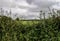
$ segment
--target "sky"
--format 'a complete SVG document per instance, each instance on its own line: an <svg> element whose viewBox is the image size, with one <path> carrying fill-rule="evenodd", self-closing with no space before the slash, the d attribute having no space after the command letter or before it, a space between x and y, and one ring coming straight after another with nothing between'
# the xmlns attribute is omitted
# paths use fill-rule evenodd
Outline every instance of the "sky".
<svg viewBox="0 0 60 41"><path fill-rule="evenodd" d="M39 17L39 11L42 10L47 10L48 6L49 7L57 9L60 9L60 0L0 0L0 9L1 7L5 10L8 10L8 12L11 8L12 13L12 17L14 14L18 14L18 17L22 16L26 16L24 18L32 19L37 18L38 15Z"/></svg>

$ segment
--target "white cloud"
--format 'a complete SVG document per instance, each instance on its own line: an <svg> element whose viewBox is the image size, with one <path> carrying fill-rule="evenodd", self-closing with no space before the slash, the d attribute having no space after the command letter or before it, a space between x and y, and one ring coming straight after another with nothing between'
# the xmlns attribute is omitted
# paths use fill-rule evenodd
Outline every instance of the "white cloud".
<svg viewBox="0 0 60 41"><path fill-rule="evenodd" d="M58 4L53 5L52 8L59 9L60 9L60 0L56 0L56 1Z"/></svg>
<svg viewBox="0 0 60 41"><path fill-rule="evenodd" d="M53 5L52 8L56 9L60 9L60 4L56 5Z"/></svg>
<svg viewBox="0 0 60 41"><path fill-rule="evenodd" d="M60 6L56 6L58 5L56 4L60 2L60 0L0 0L0 7L2 7L9 10L11 8L13 13L19 13L17 14L21 15L19 14L27 16L31 15L36 16L37 14L37 17L39 12L34 12L36 11L40 11L38 10L45 9L45 11L47 7L51 7L51 6L55 8L60 7Z"/></svg>
<svg viewBox="0 0 60 41"><path fill-rule="evenodd" d="M56 0L56 2L60 2L60 0Z"/></svg>
<svg viewBox="0 0 60 41"><path fill-rule="evenodd" d="M17 8L11 8L12 12L17 13L21 13L19 14L27 12L27 9L23 9L19 8L15 7Z"/></svg>
<svg viewBox="0 0 60 41"><path fill-rule="evenodd" d="M38 6L39 7L43 8L54 5L55 3L56 5L56 0L27 0L28 4L30 1L30 5L32 3Z"/></svg>

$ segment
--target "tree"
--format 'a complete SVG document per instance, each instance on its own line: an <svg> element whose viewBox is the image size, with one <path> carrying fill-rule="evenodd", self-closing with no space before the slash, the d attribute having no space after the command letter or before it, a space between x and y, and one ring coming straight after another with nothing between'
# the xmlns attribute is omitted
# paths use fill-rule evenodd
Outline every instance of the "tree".
<svg viewBox="0 0 60 41"><path fill-rule="evenodd" d="M1 9L1 16L5 15L4 14L4 11L2 7Z"/></svg>
<svg viewBox="0 0 60 41"><path fill-rule="evenodd" d="M19 18L16 18L17 21L19 21Z"/></svg>

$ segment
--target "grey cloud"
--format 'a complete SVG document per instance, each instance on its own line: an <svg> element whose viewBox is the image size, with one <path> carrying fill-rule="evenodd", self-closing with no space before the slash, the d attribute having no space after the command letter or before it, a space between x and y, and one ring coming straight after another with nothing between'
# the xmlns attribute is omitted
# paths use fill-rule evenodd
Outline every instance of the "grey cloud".
<svg viewBox="0 0 60 41"><path fill-rule="evenodd" d="M52 7L50 6L54 5L58 3L54 0L55 1L49 0L0 0L0 7L3 7L8 9L9 8L13 8L14 10L13 9L13 13L15 9L15 11L18 11L15 13L19 13L19 16L21 14L25 15L29 17L34 16L34 17L38 15L36 14L38 14L40 10L45 9L46 11L47 7ZM22 12L23 10L24 12ZM17 8L16 9L16 7L17 7ZM25 11L26 11L27 12L25 12ZM20 13L20 12L21 12L22 13Z"/></svg>
<svg viewBox="0 0 60 41"><path fill-rule="evenodd" d="M0 7L10 7L8 8L13 7L15 7L16 6L14 2L15 1L9 0L0 0Z"/></svg>
<svg viewBox="0 0 60 41"><path fill-rule="evenodd" d="M28 0L26 1L30 4L32 4L32 3L38 6L39 7L43 8L51 6L57 3L56 0L52 1L53 0Z"/></svg>
<svg viewBox="0 0 60 41"><path fill-rule="evenodd" d="M28 4L33 4L37 6L37 8L30 8L29 11L32 12L36 12L34 13L41 11L39 10L44 10L44 11L48 9L48 7L50 7L56 4L57 4L59 3L55 1L57 0L27 0Z"/></svg>

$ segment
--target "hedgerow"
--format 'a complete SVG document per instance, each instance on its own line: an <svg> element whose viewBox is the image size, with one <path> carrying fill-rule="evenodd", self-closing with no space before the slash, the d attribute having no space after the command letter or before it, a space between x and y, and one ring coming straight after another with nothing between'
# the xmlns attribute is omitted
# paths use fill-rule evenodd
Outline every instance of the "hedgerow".
<svg viewBox="0 0 60 41"><path fill-rule="evenodd" d="M13 20L10 18L9 17L6 17L4 16L0 18L0 35L1 37L0 38L1 41L60 41L60 19L57 19L55 18L55 19L45 19L46 20L38 21L38 22L36 21L34 22L34 21L31 21L31 23L29 21L26 21L26 24L23 23L21 22L24 22L24 21L20 21L20 20ZM29 25L32 24L32 25ZM36 22L37 22L37 23Z"/></svg>

